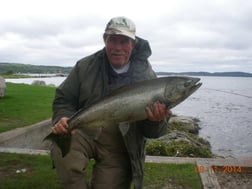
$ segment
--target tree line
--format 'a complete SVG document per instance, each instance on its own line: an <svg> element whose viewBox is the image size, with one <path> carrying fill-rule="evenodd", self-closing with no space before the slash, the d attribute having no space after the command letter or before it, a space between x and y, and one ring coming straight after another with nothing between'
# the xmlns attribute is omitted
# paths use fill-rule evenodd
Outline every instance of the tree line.
<svg viewBox="0 0 252 189"><path fill-rule="evenodd" d="M72 68L72 67L51 66L37 65L24 64L12 63L0 63L0 74L8 74L25 73L44 73L42 74L49 73L60 73L65 74L69 73Z"/></svg>

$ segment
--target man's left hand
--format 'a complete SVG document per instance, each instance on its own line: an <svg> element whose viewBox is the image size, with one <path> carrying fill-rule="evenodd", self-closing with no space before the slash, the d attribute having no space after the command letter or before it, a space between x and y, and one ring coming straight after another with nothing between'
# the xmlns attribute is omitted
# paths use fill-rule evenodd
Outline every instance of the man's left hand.
<svg viewBox="0 0 252 189"><path fill-rule="evenodd" d="M166 106L165 104L159 102L155 102L152 106L153 107L146 107L146 111L148 119L151 121L161 121L165 119L170 117L172 113L171 112Z"/></svg>

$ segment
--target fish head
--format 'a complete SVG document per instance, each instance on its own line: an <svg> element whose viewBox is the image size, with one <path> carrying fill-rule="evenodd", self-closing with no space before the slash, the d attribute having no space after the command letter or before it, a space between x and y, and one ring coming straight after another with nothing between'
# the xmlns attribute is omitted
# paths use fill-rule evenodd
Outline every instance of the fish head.
<svg viewBox="0 0 252 189"><path fill-rule="evenodd" d="M203 83L199 83L200 79L201 78L189 77L171 77L168 79L167 80L164 93L164 97L166 101L166 103L169 108L173 108L174 107L183 101L198 89L202 84Z"/></svg>

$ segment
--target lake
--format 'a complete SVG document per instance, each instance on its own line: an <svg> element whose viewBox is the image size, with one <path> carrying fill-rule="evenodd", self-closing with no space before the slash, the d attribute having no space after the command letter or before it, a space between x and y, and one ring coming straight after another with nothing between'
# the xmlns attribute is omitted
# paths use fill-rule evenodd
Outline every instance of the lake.
<svg viewBox="0 0 252 189"><path fill-rule="evenodd" d="M172 110L173 114L197 117L200 121L200 125L201 129L199 135L210 142L214 153L220 156L229 157L252 157L252 78L240 77L200 77L203 84L200 89L193 94L183 102ZM7 82L22 83L30 84L35 80L42 80L46 82L46 84L53 84L57 86L66 78L62 77L52 77L50 78L6 79Z"/></svg>
<svg viewBox="0 0 252 189"><path fill-rule="evenodd" d="M252 156L252 78L240 77L200 77L203 84L201 88L185 101L174 109L174 113L196 117L201 121L200 125L202 129L200 131L200 136L207 139L211 144L213 152L221 156L242 157Z"/></svg>

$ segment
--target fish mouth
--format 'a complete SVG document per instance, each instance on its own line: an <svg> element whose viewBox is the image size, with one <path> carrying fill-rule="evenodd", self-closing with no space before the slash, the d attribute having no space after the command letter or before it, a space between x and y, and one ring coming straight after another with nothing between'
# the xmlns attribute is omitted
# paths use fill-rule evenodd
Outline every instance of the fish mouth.
<svg viewBox="0 0 252 189"><path fill-rule="evenodd" d="M193 88L196 90L200 87L202 86L202 82L198 82L200 81L200 78L194 78L194 83Z"/></svg>
<svg viewBox="0 0 252 189"><path fill-rule="evenodd" d="M187 79L187 82L186 80L184 86L186 87L193 86L199 84L198 82L200 81L200 78L189 77L185 79Z"/></svg>
<svg viewBox="0 0 252 189"><path fill-rule="evenodd" d="M186 87L184 88L188 88L188 94L185 96L189 96L193 93L199 88L202 86L202 83L198 81L200 81L200 78L189 78L191 79L187 82L186 82L184 86Z"/></svg>

